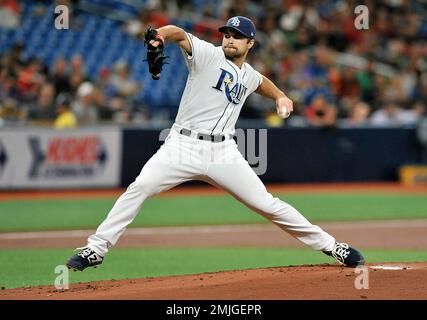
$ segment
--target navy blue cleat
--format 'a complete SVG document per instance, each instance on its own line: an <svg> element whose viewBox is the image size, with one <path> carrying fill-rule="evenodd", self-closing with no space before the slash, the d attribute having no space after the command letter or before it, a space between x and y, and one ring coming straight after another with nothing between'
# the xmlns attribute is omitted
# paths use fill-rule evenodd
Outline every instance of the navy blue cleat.
<svg viewBox="0 0 427 320"><path fill-rule="evenodd" d="M85 247L83 248L77 248L76 250L82 249L82 251L74 255L70 258L66 264L66 265L69 269L73 269L75 271L82 271L87 268L90 267L95 267L99 265L103 262L103 257L99 255L89 247Z"/></svg>
<svg viewBox="0 0 427 320"><path fill-rule="evenodd" d="M357 250L351 247L345 243L340 243L336 242L334 246L332 251L322 251L327 255L334 257L339 263L347 267L356 267L360 265L365 265L365 260L362 254Z"/></svg>

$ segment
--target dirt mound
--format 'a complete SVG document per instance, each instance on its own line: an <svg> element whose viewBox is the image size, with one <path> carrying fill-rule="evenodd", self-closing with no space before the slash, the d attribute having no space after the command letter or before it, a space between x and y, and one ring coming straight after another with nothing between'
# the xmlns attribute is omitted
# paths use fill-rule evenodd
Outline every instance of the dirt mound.
<svg viewBox="0 0 427 320"><path fill-rule="evenodd" d="M358 299L427 299L427 263L385 263L367 265L368 277L363 283L369 289L355 289L355 282L361 284L357 277L361 275L351 268L346 268L335 265L315 265L233 271L191 275L138 279L103 281L75 284L71 284L69 290L59 291L52 286L36 287L4 290L0 291L0 299L83 299L108 299L179 300L187 299L196 300L259 300L270 299L274 300L297 299Z"/></svg>

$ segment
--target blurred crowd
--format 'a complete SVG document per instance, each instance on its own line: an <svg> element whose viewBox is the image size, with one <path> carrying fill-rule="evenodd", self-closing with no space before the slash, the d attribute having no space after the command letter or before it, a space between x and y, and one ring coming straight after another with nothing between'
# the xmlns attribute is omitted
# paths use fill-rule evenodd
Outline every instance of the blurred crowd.
<svg viewBox="0 0 427 320"><path fill-rule="evenodd" d="M58 58L51 69L39 60L34 58L24 61L20 59L22 46L16 45L11 53L4 53L1 57L0 79L1 83L0 99L1 105L0 116L4 121L20 123L28 123L48 126L53 124L56 128L66 128L78 126L89 126L98 124L102 122L112 122L120 124L128 123L131 117L141 117L145 121L149 118L145 114L145 109L141 102L136 99L140 84L130 78L130 71L126 61L118 61L111 70L106 68L100 70L99 75L96 79L91 79L85 74L84 62L80 54L75 55L68 61L63 58Z"/></svg>
<svg viewBox="0 0 427 320"><path fill-rule="evenodd" d="M294 102L295 110L294 115L284 122L275 113L274 102L255 94L250 96L242 110L241 119L262 119L270 126L337 126L352 127L372 125L402 127L415 125L426 114L427 96L427 10L425 1L386 0L378 1L299 0L215 1L174 0L170 1L148 1L146 7L132 20L124 22L122 28L138 38L148 26L160 27L178 16L183 26L192 25L190 31L201 38L219 45L222 37L215 29L231 16L240 15L251 17L257 26L256 46L248 57L248 62L278 85ZM112 67L102 69L94 79L86 75L84 61L79 54L68 60L59 57L51 67L36 58L22 60L23 44L17 44L9 52L0 52L0 121L7 123L29 123L53 125L58 128L91 125L104 122L123 123L149 123L151 119L147 106L137 98L137 93L144 88L130 76L132 71L125 61L118 60ZM0 27L19 27L19 2L11 0L0 0ZM367 30L357 30L354 25L355 17L354 8L364 3L369 10L369 26ZM2 20L5 11L14 13L16 19Z"/></svg>

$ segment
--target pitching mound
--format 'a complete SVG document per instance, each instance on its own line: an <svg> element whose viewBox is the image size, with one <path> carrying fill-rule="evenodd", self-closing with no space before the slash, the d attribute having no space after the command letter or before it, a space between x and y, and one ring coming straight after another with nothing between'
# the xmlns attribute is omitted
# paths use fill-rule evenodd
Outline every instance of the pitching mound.
<svg viewBox="0 0 427 320"><path fill-rule="evenodd" d="M368 282L363 282L369 289L355 289L355 282L362 283L356 279L360 274L355 274L355 269L342 267L335 265L315 265L233 271L192 275L139 279L104 281L76 284L71 284L69 290L59 291L51 286L14 289L0 291L0 299L115 299L180 300L185 299L200 300L233 300L237 299L250 300L270 299L274 300L293 299L427 299L427 263L385 263L367 265L368 275Z"/></svg>

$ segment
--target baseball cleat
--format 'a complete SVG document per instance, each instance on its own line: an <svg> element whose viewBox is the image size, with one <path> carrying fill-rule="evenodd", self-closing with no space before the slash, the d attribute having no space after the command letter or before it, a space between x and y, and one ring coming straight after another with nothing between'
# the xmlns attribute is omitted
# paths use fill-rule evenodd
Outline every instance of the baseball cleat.
<svg viewBox="0 0 427 320"><path fill-rule="evenodd" d="M82 271L87 268L89 267L93 267L95 268L103 262L103 257L97 254L95 251L88 247L83 247L85 248L79 248L75 249L78 250L82 249L82 251L77 254L73 255L68 261L66 265L69 269L73 269L75 271Z"/></svg>
<svg viewBox="0 0 427 320"><path fill-rule="evenodd" d="M322 251L326 254L333 257L341 264L347 267L355 267L360 265L364 265L365 261L364 257L359 251L351 247L345 243L340 243L336 242L334 246L332 251Z"/></svg>

